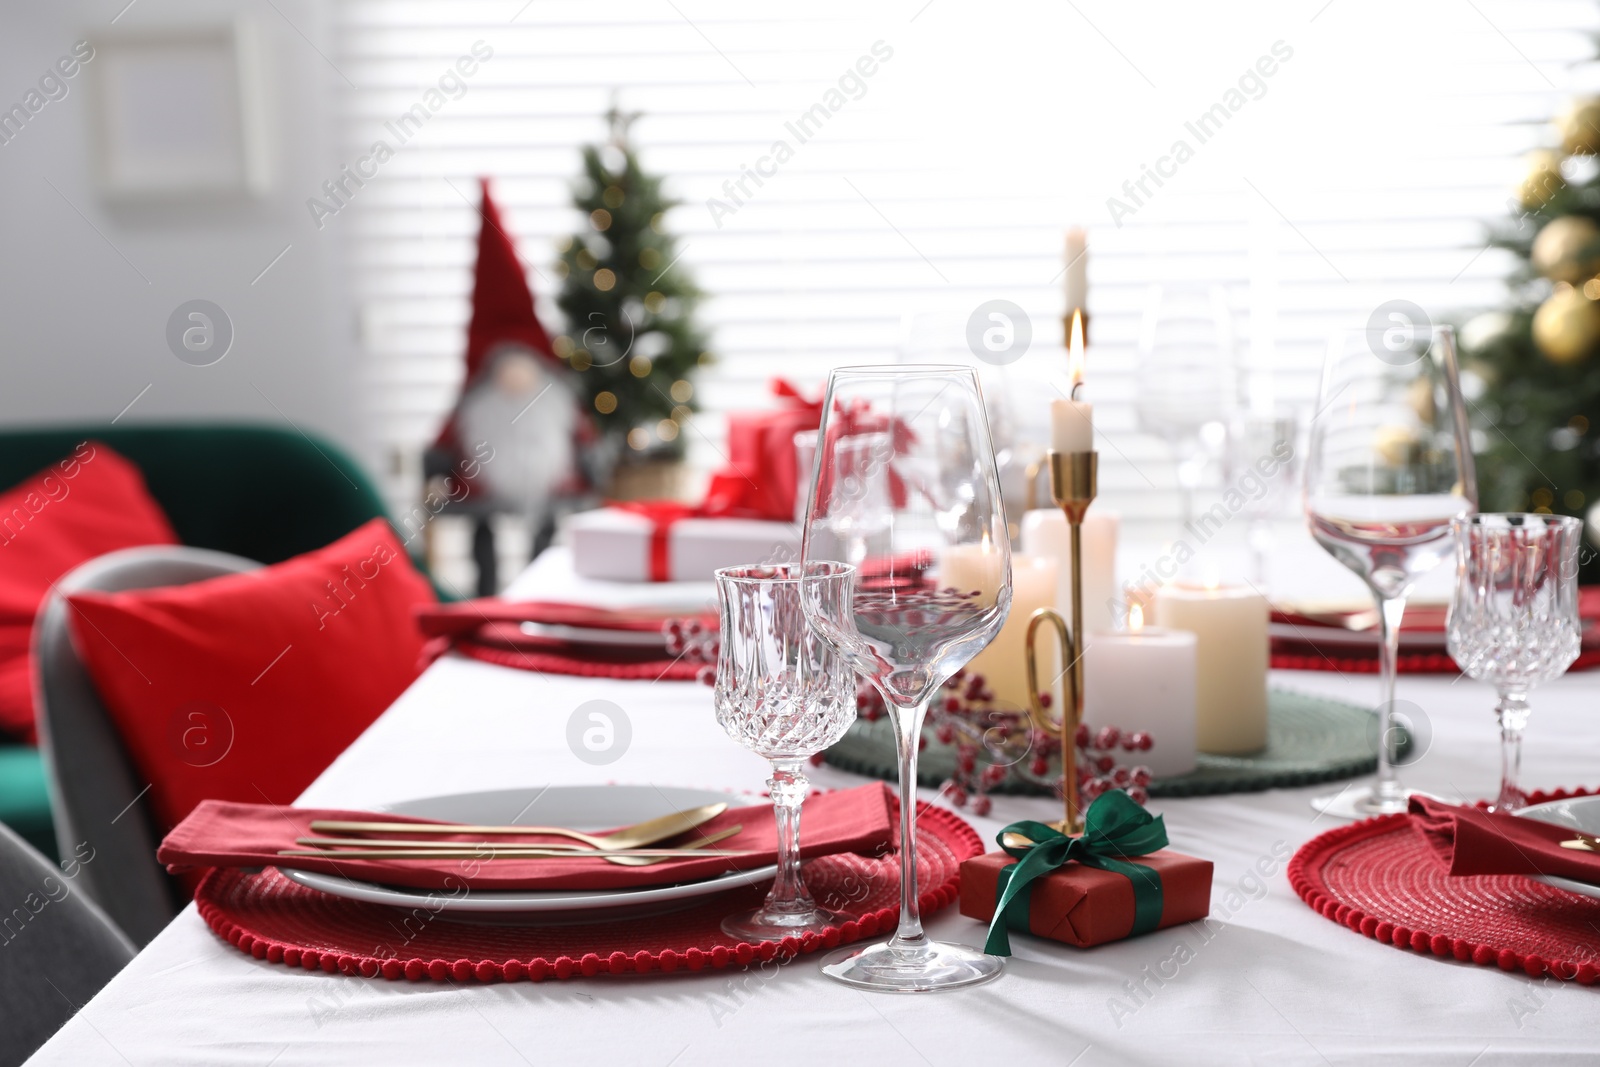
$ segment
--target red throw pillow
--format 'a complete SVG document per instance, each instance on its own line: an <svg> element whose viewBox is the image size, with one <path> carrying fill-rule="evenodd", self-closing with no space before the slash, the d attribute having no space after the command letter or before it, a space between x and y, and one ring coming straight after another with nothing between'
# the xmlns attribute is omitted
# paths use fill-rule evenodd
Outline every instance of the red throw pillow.
<svg viewBox="0 0 1600 1067"><path fill-rule="evenodd" d="M164 833L203 799L290 804L418 675L424 639L413 621L413 607L436 600L431 586L415 569L385 520L377 518L322 549L262 569L181 586L110 594L81 593L70 596L72 637L140 775L149 783L152 807Z"/></svg>
<svg viewBox="0 0 1600 1067"><path fill-rule="evenodd" d="M35 615L54 583L84 562L111 551L141 545L178 543L161 506L150 496L138 468L100 442L85 442L69 455L0 495L0 733L36 743L30 644Z"/></svg>

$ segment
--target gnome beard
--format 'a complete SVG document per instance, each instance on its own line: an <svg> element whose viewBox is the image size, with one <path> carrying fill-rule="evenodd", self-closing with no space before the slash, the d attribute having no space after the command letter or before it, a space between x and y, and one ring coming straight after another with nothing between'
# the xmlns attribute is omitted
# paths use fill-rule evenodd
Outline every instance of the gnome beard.
<svg viewBox="0 0 1600 1067"><path fill-rule="evenodd" d="M458 409L457 424L463 443L488 443L493 460L482 465L480 477L494 497L521 512L529 519L531 535L536 539L551 515L554 492L573 474L575 454L576 403L572 389L530 351L518 346L491 356L487 369L467 390Z"/></svg>

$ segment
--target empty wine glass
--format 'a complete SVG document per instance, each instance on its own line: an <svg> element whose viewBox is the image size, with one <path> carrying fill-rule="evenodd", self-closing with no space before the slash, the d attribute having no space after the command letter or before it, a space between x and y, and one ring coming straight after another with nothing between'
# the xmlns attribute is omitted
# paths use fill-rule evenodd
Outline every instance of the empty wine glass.
<svg viewBox="0 0 1600 1067"><path fill-rule="evenodd" d="M855 680L849 665L806 622L799 592L803 574L824 586L846 584L849 570L839 564L728 567L715 572L720 604L720 640L714 702L718 722L731 737L773 763L769 785L778 833L778 874L766 901L758 909L723 919L724 932L750 942L779 939L842 924L846 919L818 907L804 885L800 860L800 809L809 785L802 769L807 758L839 741L856 717Z"/></svg>
<svg viewBox="0 0 1600 1067"><path fill-rule="evenodd" d="M1529 714L1528 689L1563 674L1579 654L1581 638L1577 598L1581 522L1573 517L1533 514L1487 514L1456 519L1458 577L1447 626L1449 652L1467 676L1496 685L1500 699L1496 709L1502 738L1502 780L1493 811L1513 811L1527 804L1519 784L1521 739Z"/></svg>
<svg viewBox="0 0 1600 1067"><path fill-rule="evenodd" d="M1361 330L1338 334L1328 348L1305 468L1304 505L1313 538L1366 582L1378 603L1381 634L1377 780L1372 787L1315 798L1312 806L1329 814L1356 817L1405 811L1408 798L1394 771L1403 732L1394 728L1393 713L1400 625L1411 586L1450 552L1453 519L1476 512L1477 491L1465 410L1459 383L1453 332L1449 327L1419 327L1376 332Z"/></svg>
<svg viewBox="0 0 1600 1067"><path fill-rule="evenodd" d="M831 372L801 554L806 565L848 565L852 579L843 585L806 579L802 589L806 615L822 635L882 693L895 729L899 760L901 901L898 931L888 941L842 950L824 961L823 972L848 984L874 990L905 992L947 989L990 980L1001 973L1002 961L969 947L929 941L919 915L915 821L918 746L926 708L943 683L998 633L1011 606L1010 556L997 473L978 380L971 368L929 365L845 368ZM856 457L848 475L840 477L836 453Z"/></svg>
<svg viewBox="0 0 1600 1067"><path fill-rule="evenodd" d="M1137 382L1134 405L1139 430L1165 440L1177 465L1182 523L1186 525L1194 518L1194 496L1214 455L1223 445L1237 387L1232 316L1223 287L1214 285L1152 285L1147 295L1139 333Z"/></svg>
<svg viewBox="0 0 1600 1067"><path fill-rule="evenodd" d="M1290 507L1298 458L1296 452L1298 423L1293 411L1285 409L1264 414L1248 412L1236 417L1229 429L1227 456L1228 482L1244 496L1244 503L1241 513L1246 520L1251 582L1260 589L1269 588L1268 559L1274 546L1273 520L1283 517Z"/></svg>

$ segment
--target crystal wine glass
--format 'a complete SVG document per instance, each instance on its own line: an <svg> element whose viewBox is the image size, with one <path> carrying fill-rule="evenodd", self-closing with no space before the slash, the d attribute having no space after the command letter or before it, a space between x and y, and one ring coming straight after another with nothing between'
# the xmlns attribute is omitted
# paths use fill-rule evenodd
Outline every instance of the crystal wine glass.
<svg viewBox="0 0 1600 1067"><path fill-rule="evenodd" d="M940 990L984 982L1000 975L1003 962L970 947L929 941L919 919L915 822L918 746L927 706L942 684L998 634L1011 605L1010 555L997 472L979 383L972 369L958 366L901 366L837 368L830 377L801 554L807 565L848 564L853 576L845 586L806 579L802 588L806 614L823 637L881 692L895 728L899 761L901 902L898 930L888 941L843 950L824 960L824 973L859 988L898 992ZM853 456L848 474L833 458L838 453ZM864 453L855 439L864 436L871 442ZM877 521L866 521L865 508L874 511Z"/></svg>
<svg viewBox="0 0 1600 1067"><path fill-rule="evenodd" d="M1331 343L1324 364L1318 406L1313 416L1305 475L1304 505L1312 535L1322 547L1366 582L1378 603L1381 635L1377 781L1371 787L1313 799L1313 807L1330 814L1356 817L1405 811L1408 798L1394 771L1400 737L1393 719L1399 632L1407 598L1416 580L1436 566L1452 549L1452 520L1476 512L1477 492L1467 419L1459 382L1453 332L1449 327L1406 326L1381 331L1363 330L1339 334Z"/></svg>
<svg viewBox="0 0 1600 1067"><path fill-rule="evenodd" d="M758 909L723 919L723 931L750 942L781 939L838 925L846 920L817 906L803 883L799 844L801 805L809 788L803 761L840 740L856 716L854 676L849 666L806 622L799 593L803 573L823 585L847 583L849 569L836 564L727 567L715 572L720 606L720 640L714 702L718 723L734 739L773 763L769 785L778 831L778 874L768 897Z"/></svg>
<svg viewBox="0 0 1600 1067"><path fill-rule="evenodd" d="M1528 800L1519 785L1521 737L1529 715L1528 689L1563 674L1579 654L1581 639L1577 597L1581 522L1573 517L1533 514L1487 514L1456 519L1458 576L1447 627L1449 652L1467 676L1496 685L1499 696L1497 710L1502 742L1502 781L1493 811L1516 811Z"/></svg>

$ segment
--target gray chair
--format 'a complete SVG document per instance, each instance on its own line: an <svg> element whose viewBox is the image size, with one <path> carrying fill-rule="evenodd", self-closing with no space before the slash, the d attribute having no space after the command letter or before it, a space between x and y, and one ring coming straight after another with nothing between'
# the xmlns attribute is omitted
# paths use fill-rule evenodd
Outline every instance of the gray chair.
<svg viewBox="0 0 1600 1067"><path fill-rule="evenodd" d="M69 852L59 869L5 826L0 826L0 903L0 985L0 1067L21 1064L133 957L135 948L102 911L81 891L83 879L99 859L86 851L77 855Z"/></svg>
<svg viewBox="0 0 1600 1067"><path fill-rule="evenodd" d="M145 783L132 765L118 733L71 643L65 594L83 591L111 592L178 585L258 568L255 562L226 553L179 546L151 546L116 551L84 563L61 580L37 618L33 635L36 707L40 744L48 774L56 835L64 863L80 848L92 849L95 859L76 877L76 886L97 903L138 947L147 944L179 911L184 896L154 857L160 834L148 808Z"/></svg>

